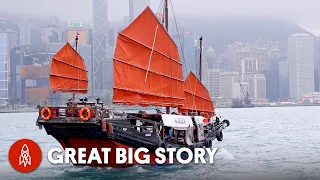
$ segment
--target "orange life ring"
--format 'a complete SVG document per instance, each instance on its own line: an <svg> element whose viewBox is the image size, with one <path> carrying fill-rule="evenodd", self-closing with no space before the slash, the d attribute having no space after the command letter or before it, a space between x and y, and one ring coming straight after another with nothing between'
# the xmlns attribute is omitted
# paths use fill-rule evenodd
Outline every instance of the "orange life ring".
<svg viewBox="0 0 320 180"><path fill-rule="evenodd" d="M81 120L85 121L89 120L91 116L91 112L87 107L83 107L80 111L80 116ZM86 111L87 112L87 116L83 116L83 112Z"/></svg>
<svg viewBox="0 0 320 180"><path fill-rule="evenodd" d="M43 120L49 120L51 117L51 110L47 107L41 109L41 113L40 114Z"/></svg>

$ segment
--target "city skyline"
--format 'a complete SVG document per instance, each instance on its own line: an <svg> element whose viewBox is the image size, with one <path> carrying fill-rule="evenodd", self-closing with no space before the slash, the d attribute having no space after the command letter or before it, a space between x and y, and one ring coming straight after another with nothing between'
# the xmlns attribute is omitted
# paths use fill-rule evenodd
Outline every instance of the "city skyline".
<svg viewBox="0 0 320 180"><path fill-rule="evenodd" d="M1 19L1 30L10 37L5 43L8 48L7 59L10 66L10 74L7 78L9 83L9 99L30 103L42 102L46 98L56 98L60 99L57 103L67 97L63 95L54 97L49 91L49 66L51 57L65 42L74 43L75 34L79 34L81 40L79 49L86 61L88 73L89 89L87 96L102 97L108 103L112 101L113 91L113 63L114 49L117 42L117 31L127 27L149 3L149 0L142 1L136 0L127 1L126 10L130 16L117 23L111 23L109 16L110 5L108 0L92 0L92 11L93 25L89 27L82 22L72 22L68 24L57 16L35 20L31 19L32 24L25 18ZM276 34L270 33L271 36L259 37L264 33L256 29L251 30L257 34L247 33L248 37L238 40L244 30L229 31L217 33L207 29L211 33L205 34L205 40L202 46L202 60L201 79L199 71L200 60L198 34L203 34L202 30L197 28L196 23L189 27L184 24L177 27L171 24L168 32L172 39L176 43L183 68L183 79L192 71L208 90L212 98L225 98L229 100L245 97L248 92L254 103L276 102L282 100L295 100L299 101L307 95L318 91L318 65L319 54L306 52L306 56L313 57L311 62L313 66L309 68L314 70L313 78L306 86L313 85L306 88L304 84L301 88L309 89L297 96L292 94L292 87L289 95L289 78L291 83L300 79L288 74L289 62L284 60L288 54L290 60L292 52L291 47ZM218 34L223 38L230 36L225 44L220 44L222 50L213 45L220 42L207 38L214 33ZM287 31L281 36L286 39L295 33L299 33L299 28L291 27L291 31ZM231 27L226 24L220 24L219 27ZM231 22L235 27L242 23ZM154 14L163 12L159 8ZM162 22L161 16L156 17ZM277 23L271 25L277 28ZM239 37L230 37L234 34ZM244 22L243 26L249 25ZM287 52L289 46L289 53Z"/></svg>
<svg viewBox="0 0 320 180"><path fill-rule="evenodd" d="M215 18L213 17L237 16L242 15L271 17L295 22L315 35L320 35L320 26L317 21L317 14L320 15L318 8L320 5L320 1L312 0L308 1L308 10L303 8L305 4L304 2L293 2L288 0L276 1L275 0L261 1L257 2L253 0L233 1L219 1L215 0L211 1L205 0L200 3L194 3L190 0L183 1L180 0L172 2L175 12L179 18L188 17ZM56 15L59 19L67 21L82 21L93 25L92 12L92 5L91 0L72 0L64 1L60 0L52 1L48 1L34 0L32 4L27 1L11 0L12 1L7 1L0 6L0 11L4 11L12 13L27 14L38 16L47 16ZM109 0L109 9L108 7L110 21L117 21L122 20L124 16L129 16L129 8L128 4L129 0ZM160 0L154 0L149 4L154 12L158 12ZM23 9L17 8L17 6L24 7ZM35 2L38 6L32 6ZM70 7L78 7L74 10ZM277 7L273 5L277 3ZM45 8L45 12L41 10ZM39 8L40 5L44 8ZM169 12L172 11L170 7Z"/></svg>

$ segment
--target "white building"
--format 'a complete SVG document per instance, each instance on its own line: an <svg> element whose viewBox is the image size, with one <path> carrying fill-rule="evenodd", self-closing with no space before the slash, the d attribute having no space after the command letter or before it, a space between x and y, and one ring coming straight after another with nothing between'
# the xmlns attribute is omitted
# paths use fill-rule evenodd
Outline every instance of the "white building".
<svg viewBox="0 0 320 180"><path fill-rule="evenodd" d="M20 26L20 45L32 44L31 43L31 25L26 21L27 22L23 22L19 24Z"/></svg>
<svg viewBox="0 0 320 180"><path fill-rule="evenodd" d="M241 81L241 77L239 73L240 72L221 72L220 75L219 94L220 96L224 98L229 99L240 97L241 97L241 91L239 82Z"/></svg>
<svg viewBox="0 0 320 180"><path fill-rule="evenodd" d="M216 69L206 69L205 78L205 86L209 92L210 96L213 97L219 97L219 93L220 77L220 70Z"/></svg>
<svg viewBox="0 0 320 180"><path fill-rule="evenodd" d="M247 58L246 58L242 60L241 61L241 72L242 80L244 75L244 74L251 73L258 73L258 60L254 58L250 57L249 57Z"/></svg>
<svg viewBox="0 0 320 180"><path fill-rule="evenodd" d="M314 92L315 88L314 83L314 38L307 34L297 33L289 37L288 42L288 53L289 75L289 85L290 97L298 101L302 99L304 93L309 93Z"/></svg>
<svg viewBox="0 0 320 180"><path fill-rule="evenodd" d="M218 64L217 57L215 52L213 48L211 47L209 47L206 52L205 54L205 58L209 69L219 69Z"/></svg>
<svg viewBox="0 0 320 180"><path fill-rule="evenodd" d="M8 43L7 38L7 34L5 33L0 33L0 104L6 103L5 102L7 99L8 101L8 46L7 48Z"/></svg>
<svg viewBox="0 0 320 180"><path fill-rule="evenodd" d="M47 43L58 43L62 42L62 38L60 33L57 27L51 26L43 26L41 34L41 42L46 44ZM73 43L70 44L73 45Z"/></svg>
<svg viewBox="0 0 320 180"><path fill-rule="evenodd" d="M129 0L129 21L131 22L148 6L150 6L150 0Z"/></svg>
<svg viewBox="0 0 320 180"><path fill-rule="evenodd" d="M251 98L256 99L266 99L266 79L264 74L245 74L243 80L243 82L247 82L249 85L249 94Z"/></svg>

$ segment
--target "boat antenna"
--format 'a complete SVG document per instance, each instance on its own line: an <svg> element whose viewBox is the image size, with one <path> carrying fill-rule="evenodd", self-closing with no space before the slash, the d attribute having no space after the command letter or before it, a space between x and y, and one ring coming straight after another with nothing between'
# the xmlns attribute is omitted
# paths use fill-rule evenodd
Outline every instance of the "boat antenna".
<svg viewBox="0 0 320 180"><path fill-rule="evenodd" d="M202 82L202 39L203 41L202 37L202 35L199 40L200 44L200 54L199 52L200 56L200 67L199 74L200 72L199 76L200 78L200 82Z"/></svg>

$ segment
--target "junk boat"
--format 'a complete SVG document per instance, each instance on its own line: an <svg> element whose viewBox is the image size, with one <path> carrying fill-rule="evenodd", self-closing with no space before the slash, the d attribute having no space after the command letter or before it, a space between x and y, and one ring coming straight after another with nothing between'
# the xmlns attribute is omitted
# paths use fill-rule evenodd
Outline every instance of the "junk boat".
<svg viewBox="0 0 320 180"><path fill-rule="evenodd" d="M50 86L53 92L74 93L65 106L38 106L39 112L37 124L41 130L43 126L48 135L52 136L60 143L63 148L78 148L83 147L87 148L86 158L88 158L91 148L97 148L102 160L104 156L100 148L111 148L108 164L99 164L95 161L91 164L83 164L79 166L93 166L122 168L138 164L135 160L132 164L116 164L115 148L133 148L133 152L140 147L148 148L151 164L155 164L155 149L159 147L167 148L172 147L176 148L187 147L192 149L198 147L212 147L212 141L216 139L220 141L224 140L222 130L230 125L228 120L221 121L215 114L213 103L207 90L196 76L191 72L183 81L182 68L177 47L167 32L168 28L168 14L167 1L165 1L165 26L160 22L148 6L134 21L118 34L113 61L113 73L114 77L113 92L113 105L130 106L137 105L143 107L151 106L156 107L163 107L151 114L144 111L140 111L133 113L123 111L119 112L104 105L98 98L91 102L86 98L75 100L75 94L86 94L88 90L88 80L86 67L84 61L74 48L68 43L52 57L50 73ZM199 43L202 47L202 37Z"/></svg>

